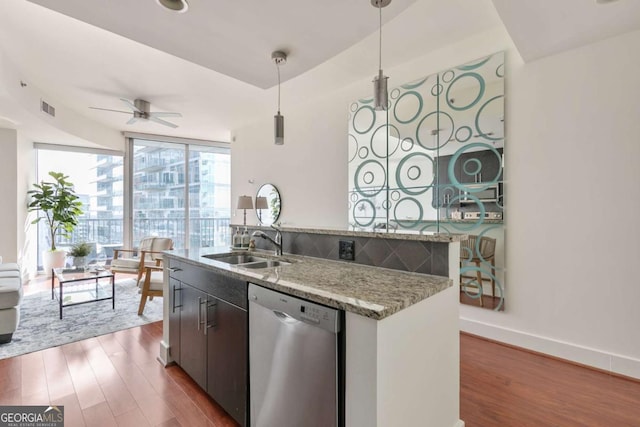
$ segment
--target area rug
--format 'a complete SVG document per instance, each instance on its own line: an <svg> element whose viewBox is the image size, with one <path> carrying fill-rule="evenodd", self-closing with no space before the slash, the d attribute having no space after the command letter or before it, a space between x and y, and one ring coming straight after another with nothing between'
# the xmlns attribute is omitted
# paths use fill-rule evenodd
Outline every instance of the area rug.
<svg viewBox="0 0 640 427"><path fill-rule="evenodd" d="M52 300L50 290L24 296L21 306L20 323L10 343L0 345L0 359L11 357L65 344L130 328L161 320L163 316L163 298L157 297L147 303L142 317L137 315L140 295L133 279L116 280L115 310L112 309L112 300L107 300L63 308L63 319L59 319L59 307L57 298Z"/></svg>

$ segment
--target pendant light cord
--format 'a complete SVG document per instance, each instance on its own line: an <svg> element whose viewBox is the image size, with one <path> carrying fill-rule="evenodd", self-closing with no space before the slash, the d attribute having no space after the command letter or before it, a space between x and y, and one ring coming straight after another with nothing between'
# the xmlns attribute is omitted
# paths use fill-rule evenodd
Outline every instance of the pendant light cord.
<svg viewBox="0 0 640 427"><path fill-rule="evenodd" d="M280 83L280 73L279 64L276 64L277 68L278 82L278 114L280 114Z"/></svg>
<svg viewBox="0 0 640 427"><path fill-rule="evenodd" d="M381 66L382 46L382 10L381 3L378 4L379 14L379 70L383 69L382 68Z"/></svg>

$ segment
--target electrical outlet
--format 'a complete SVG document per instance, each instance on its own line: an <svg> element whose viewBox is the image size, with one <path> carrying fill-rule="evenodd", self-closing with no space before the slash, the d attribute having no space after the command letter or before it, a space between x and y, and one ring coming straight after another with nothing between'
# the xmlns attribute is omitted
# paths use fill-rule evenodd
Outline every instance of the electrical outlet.
<svg viewBox="0 0 640 427"><path fill-rule="evenodd" d="M355 260L355 241L351 240L339 240L339 259L353 261Z"/></svg>

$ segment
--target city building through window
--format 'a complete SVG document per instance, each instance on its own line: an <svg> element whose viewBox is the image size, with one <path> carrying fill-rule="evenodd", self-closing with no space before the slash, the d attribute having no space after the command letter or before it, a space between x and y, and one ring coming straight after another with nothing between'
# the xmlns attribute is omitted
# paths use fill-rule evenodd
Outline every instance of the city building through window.
<svg viewBox="0 0 640 427"><path fill-rule="evenodd" d="M83 204L83 214L77 227L68 236L57 236L56 247L69 250L75 243L86 242L93 248L87 262L109 262L116 248L137 246L142 238L150 236L173 238L175 249L221 246L229 245L230 197L230 149L223 144L215 143L211 145L164 141L159 136L157 140L127 138L128 156L120 152L43 144L37 144L37 182L51 180L49 171L61 172L68 176ZM42 268L41 251L49 249L50 245L46 224L41 221L38 225L38 267ZM131 183L129 188L124 187L125 182ZM131 218L130 223L125 223L125 218Z"/></svg>

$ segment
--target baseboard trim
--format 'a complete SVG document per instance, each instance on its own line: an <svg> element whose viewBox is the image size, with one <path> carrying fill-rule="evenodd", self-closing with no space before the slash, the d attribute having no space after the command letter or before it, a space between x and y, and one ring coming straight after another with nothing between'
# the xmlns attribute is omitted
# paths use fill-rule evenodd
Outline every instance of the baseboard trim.
<svg viewBox="0 0 640 427"><path fill-rule="evenodd" d="M164 340L161 340L160 345L160 349L159 354L157 358L160 363L165 367L171 363L172 361L170 358L169 346L166 344Z"/></svg>
<svg viewBox="0 0 640 427"><path fill-rule="evenodd" d="M495 341L541 353L589 367L636 380L640 380L640 360L621 355L541 336L465 318L460 318L460 330L471 334L490 339Z"/></svg>
<svg viewBox="0 0 640 427"><path fill-rule="evenodd" d="M461 420L458 420L454 425L454 427L465 427L465 422Z"/></svg>
<svg viewBox="0 0 640 427"><path fill-rule="evenodd" d="M0 344L5 344L11 342L13 334L13 332L9 333L3 334L0 334Z"/></svg>

